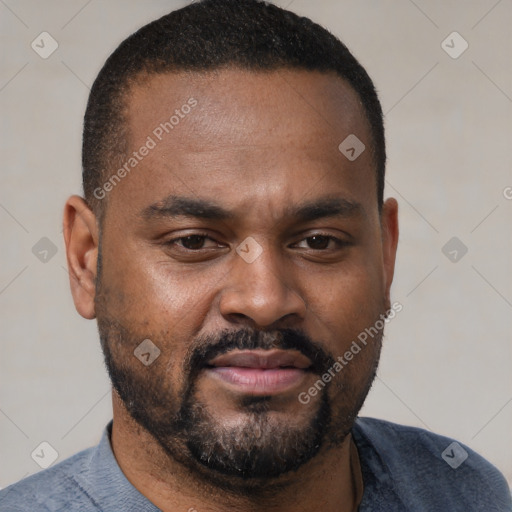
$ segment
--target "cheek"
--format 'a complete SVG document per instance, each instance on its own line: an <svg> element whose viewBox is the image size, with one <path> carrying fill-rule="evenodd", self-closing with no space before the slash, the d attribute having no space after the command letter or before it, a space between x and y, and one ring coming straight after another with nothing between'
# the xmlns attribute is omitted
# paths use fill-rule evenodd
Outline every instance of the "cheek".
<svg viewBox="0 0 512 512"><path fill-rule="evenodd" d="M318 332L321 338L334 340L340 350L363 330L373 324L383 310L384 306L384 291L381 285L380 274L374 266L368 265L354 264L346 267L341 271L310 280L305 287L308 307L308 320L311 324L313 333Z"/></svg>
<svg viewBox="0 0 512 512"><path fill-rule="evenodd" d="M154 331L173 329L178 325L186 326L201 318L206 309L212 287L213 277L208 273L203 274L195 273L192 278L186 271L178 272L172 270L163 252L159 254L153 249L143 251L139 249L129 250L124 248L120 250L116 248L104 254L102 285L108 293L108 312L129 325L149 326Z"/></svg>

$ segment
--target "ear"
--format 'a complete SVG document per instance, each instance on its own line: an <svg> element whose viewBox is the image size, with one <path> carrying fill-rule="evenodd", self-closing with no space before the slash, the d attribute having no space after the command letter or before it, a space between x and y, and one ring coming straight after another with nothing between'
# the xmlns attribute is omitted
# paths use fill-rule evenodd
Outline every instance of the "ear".
<svg viewBox="0 0 512 512"><path fill-rule="evenodd" d="M63 218L63 229L71 291L76 309L80 315L87 319L95 319L95 306L94 302L96 290L96 280L99 234L98 223L95 215L80 196L71 196L66 203Z"/></svg>
<svg viewBox="0 0 512 512"><path fill-rule="evenodd" d="M398 240L399 236L398 215L398 204L395 198L388 198L384 203L382 208L381 217L382 243L384 274L384 283L386 305L386 309L391 308L390 295L390 289L393 280Z"/></svg>

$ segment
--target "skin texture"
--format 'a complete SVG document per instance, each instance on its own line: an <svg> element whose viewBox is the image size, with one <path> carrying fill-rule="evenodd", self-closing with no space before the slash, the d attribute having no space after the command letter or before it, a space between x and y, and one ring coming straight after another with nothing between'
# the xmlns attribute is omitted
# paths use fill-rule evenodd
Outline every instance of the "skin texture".
<svg viewBox="0 0 512 512"><path fill-rule="evenodd" d="M354 497L349 457L350 427L371 385L380 354L382 331L308 404L299 403L298 394L309 389L326 369L324 365L346 352L354 339L389 309L398 233L397 202L387 198L379 215L369 129L356 93L337 75L293 70L260 73L226 68L215 72L143 76L130 92L126 107L130 150L138 150L157 127L192 97L198 104L108 193L101 231L96 217L79 196L70 197L64 211L64 229L73 300L83 318L97 318L102 342L114 381L112 446L120 467L132 484L162 510L275 510L352 510ZM297 354L316 355L325 368L307 372L297 384L262 401L211 376L199 354L226 341L231 332L244 348L247 339L261 349L285 348ZM195 430L196 441L219 439L218 456L238 447L230 462L245 460L259 448L266 457L278 452L291 460L303 455L303 463L266 477L248 470L244 477L204 465L189 449L190 428L182 428L184 411L193 411L193 426L202 422L203 430ZM232 214L226 219L203 219L189 214L176 217L155 213L155 209L170 205L169 196L208 200ZM304 205L328 200L343 200L357 205L340 215L304 220L292 211ZM356 134L367 149L352 163L337 148L349 134ZM147 368L132 353L148 337L161 350L160 356ZM263 250L253 263L247 263L235 249L250 236ZM308 452L293 446L290 436L302 447L311 432L317 433ZM97 273L101 237L101 276ZM204 239L182 239L191 235L207 235ZM329 411L322 416L322 403Z"/></svg>

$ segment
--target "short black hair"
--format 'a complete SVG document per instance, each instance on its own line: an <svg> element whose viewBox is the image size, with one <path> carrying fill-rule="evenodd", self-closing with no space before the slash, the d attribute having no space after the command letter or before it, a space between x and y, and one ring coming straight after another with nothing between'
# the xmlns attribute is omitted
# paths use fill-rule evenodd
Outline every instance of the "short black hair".
<svg viewBox="0 0 512 512"><path fill-rule="evenodd" d="M374 85L365 70L342 42L324 28L308 19L261 0L204 0L192 3L144 26L123 41L107 60L95 80L91 90L84 119L82 158L84 196L89 205L101 219L104 208L94 191L101 187L123 162L128 149L125 117L127 93L139 77L150 74L186 71L205 72L227 67L256 71L270 71L282 68L335 73L347 82L359 96L370 127L372 152L376 170L377 194L379 212L382 208L386 155L382 109Z"/></svg>

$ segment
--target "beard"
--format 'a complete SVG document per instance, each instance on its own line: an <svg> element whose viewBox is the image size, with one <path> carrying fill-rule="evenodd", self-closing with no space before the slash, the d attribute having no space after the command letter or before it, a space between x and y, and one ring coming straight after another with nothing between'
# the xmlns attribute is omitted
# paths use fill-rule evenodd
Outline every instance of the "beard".
<svg viewBox="0 0 512 512"><path fill-rule="evenodd" d="M282 485L276 478L296 471L323 450L339 446L349 433L375 377L380 352L382 332L364 349L369 352L355 368L345 368L319 391L317 398L295 416L283 412L272 396L240 396L233 399L233 405L238 414L236 421L225 420L201 395L199 383L208 361L217 356L234 350L275 349L298 350L313 362L308 370L320 378L336 360L301 330L282 329L269 332L246 328L199 336L187 343L187 353L183 361L173 361L167 356L173 345L167 332L150 338L162 351L163 356L147 367L141 364L132 353L146 336L139 335L105 313L106 307L97 307L98 326L107 370L113 386L131 417L155 439L167 455L190 470L203 481L223 489L248 495L265 491ZM173 366L180 369L178 380L175 371L169 371Z"/></svg>

